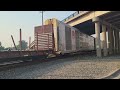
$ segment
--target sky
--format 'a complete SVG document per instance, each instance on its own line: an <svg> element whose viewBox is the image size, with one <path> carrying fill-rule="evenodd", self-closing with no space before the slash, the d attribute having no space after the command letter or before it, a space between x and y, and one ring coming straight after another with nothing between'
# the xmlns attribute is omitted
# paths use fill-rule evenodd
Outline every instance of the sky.
<svg viewBox="0 0 120 90"><path fill-rule="evenodd" d="M24 40L28 42L29 41L29 37L31 37L32 42L34 39L34 27L36 26L40 26L42 24L42 20L40 11L0 11L0 42L2 42L2 46L6 47L10 47L12 46L13 48L12 38L11 40L11 35L13 35L16 45L18 44L19 38L19 30L21 27L22 31L22 40ZM55 18L59 20L63 20L64 19L75 12L76 11L45 11L44 14L44 22L47 19Z"/></svg>

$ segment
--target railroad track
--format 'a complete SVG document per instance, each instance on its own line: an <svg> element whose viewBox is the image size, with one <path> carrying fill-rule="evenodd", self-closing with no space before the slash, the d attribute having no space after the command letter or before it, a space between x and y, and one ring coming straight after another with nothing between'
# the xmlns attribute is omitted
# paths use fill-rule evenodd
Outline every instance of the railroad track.
<svg viewBox="0 0 120 90"><path fill-rule="evenodd" d="M62 59L73 57L80 55L82 56L85 55L92 55L96 52L92 51L93 52L87 51L89 52L82 52L69 54L61 55L54 57L41 56L37 56L23 57L14 58L10 59L12 58L8 59L0 60L1 61L3 62L0 62L0 70L4 70L8 68L17 67L24 66L25 65L29 65L41 63L46 62L57 60Z"/></svg>

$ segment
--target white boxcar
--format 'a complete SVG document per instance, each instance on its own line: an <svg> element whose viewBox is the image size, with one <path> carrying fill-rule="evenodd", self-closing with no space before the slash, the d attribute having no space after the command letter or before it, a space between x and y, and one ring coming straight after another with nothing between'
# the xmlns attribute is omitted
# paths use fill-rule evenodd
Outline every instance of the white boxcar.
<svg viewBox="0 0 120 90"><path fill-rule="evenodd" d="M62 54L67 53L75 52L79 51L88 50L94 50L94 38L90 36L80 32L79 30L64 23L58 20L53 18L54 19L49 19L45 21L45 26L47 25L51 25L52 23L52 29L54 30L49 30L45 31L48 33L48 31L52 31L54 40L53 39L54 43L54 51L59 54L62 53ZM38 43L40 44L40 45L44 43L42 41ZM41 29L37 28L36 27L36 32L38 29L38 31ZM45 34L45 33L46 32L42 33ZM39 38L41 38L40 36ZM45 39L47 39L46 37ZM40 46L39 48L41 48Z"/></svg>

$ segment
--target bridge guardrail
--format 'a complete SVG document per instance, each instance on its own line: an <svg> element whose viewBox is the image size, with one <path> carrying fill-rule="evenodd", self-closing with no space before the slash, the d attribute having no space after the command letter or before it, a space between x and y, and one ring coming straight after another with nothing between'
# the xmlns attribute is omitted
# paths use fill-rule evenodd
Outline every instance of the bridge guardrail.
<svg viewBox="0 0 120 90"><path fill-rule="evenodd" d="M87 12L88 11L76 11L76 12L69 16L63 20L61 21L64 22L68 20L68 19L73 18L73 17L79 15L77 14L81 14L81 15Z"/></svg>

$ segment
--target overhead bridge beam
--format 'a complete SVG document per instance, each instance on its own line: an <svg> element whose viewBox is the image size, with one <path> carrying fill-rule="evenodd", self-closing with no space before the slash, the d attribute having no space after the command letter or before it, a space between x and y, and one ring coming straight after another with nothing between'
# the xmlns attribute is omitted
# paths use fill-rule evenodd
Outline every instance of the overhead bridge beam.
<svg viewBox="0 0 120 90"><path fill-rule="evenodd" d="M109 16L111 17L109 17L104 19L106 20L119 16L120 16L120 14L116 14L118 15Z"/></svg>
<svg viewBox="0 0 120 90"><path fill-rule="evenodd" d="M92 19L93 22L97 20L99 22L102 24L112 28L118 30L120 30L120 29L110 23L106 22L106 21L101 19L97 17L96 17Z"/></svg>
<svg viewBox="0 0 120 90"><path fill-rule="evenodd" d="M65 23L70 24L68 25L73 26L83 23L87 21L92 20L92 18L96 17L107 14L113 12L111 11L90 11L86 12L86 13L81 15L79 14L73 18L70 19L64 22Z"/></svg>
<svg viewBox="0 0 120 90"><path fill-rule="evenodd" d="M107 20L107 22L112 23L120 20L120 18L117 18L113 19Z"/></svg>

